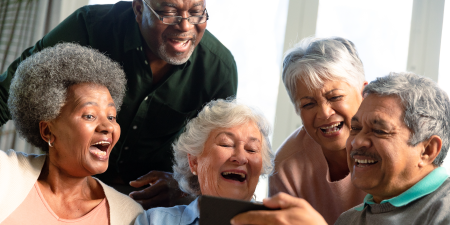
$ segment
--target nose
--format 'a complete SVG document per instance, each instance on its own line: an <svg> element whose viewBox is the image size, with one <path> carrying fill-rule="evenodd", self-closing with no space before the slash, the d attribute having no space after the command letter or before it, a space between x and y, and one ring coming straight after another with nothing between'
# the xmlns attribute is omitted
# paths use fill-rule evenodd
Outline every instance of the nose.
<svg viewBox="0 0 450 225"><path fill-rule="evenodd" d="M239 165L244 165L248 163L248 159L246 154L246 150L244 149L244 145L242 144L239 145L238 144L234 150L233 154L230 159L230 161L238 164Z"/></svg>
<svg viewBox="0 0 450 225"><path fill-rule="evenodd" d="M351 135L349 138L350 142L351 140L351 145L353 149L366 148L372 147L371 146L371 142L369 138L362 132L360 132L354 136L353 135L353 140Z"/></svg>
<svg viewBox="0 0 450 225"><path fill-rule="evenodd" d="M97 126L96 131L100 133L106 134L111 133L114 131L114 127L111 121L106 117L102 117L102 118Z"/></svg>
<svg viewBox="0 0 450 225"><path fill-rule="evenodd" d="M186 13L181 20L181 22L177 25L176 26L180 31L185 32L190 31L188 30L194 29L192 28L196 25L191 24L188 20L189 15Z"/></svg>
<svg viewBox="0 0 450 225"><path fill-rule="evenodd" d="M329 118L336 113L329 103L324 103L319 106L318 113L318 118L322 119L326 119L325 120Z"/></svg>

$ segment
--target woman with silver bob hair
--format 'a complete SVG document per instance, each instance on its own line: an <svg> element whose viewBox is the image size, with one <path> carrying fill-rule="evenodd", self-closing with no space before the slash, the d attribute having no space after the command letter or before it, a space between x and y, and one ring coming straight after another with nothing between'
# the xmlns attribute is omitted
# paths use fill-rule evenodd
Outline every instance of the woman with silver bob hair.
<svg viewBox="0 0 450 225"><path fill-rule="evenodd" d="M352 185L347 164L345 144L350 133L351 119L358 109L363 99L362 90L366 84L362 62L353 43L346 39L338 37L331 38L305 38L286 53L283 63L282 79L297 114L301 117L303 125L289 136L277 152L274 176L269 177L269 195L272 196L280 192L284 192L296 197L304 198L308 202L324 217L329 224L333 224L341 213L349 209L363 201L365 193L357 189Z"/></svg>
<svg viewBox="0 0 450 225"><path fill-rule="evenodd" d="M270 129L269 123L262 114L249 107L234 100L219 100L209 102L196 117L187 123L185 130L173 145L174 151L174 177L183 191L194 196L206 195L250 201L254 194L255 189L261 175L270 175L273 168L273 155L268 137ZM197 224L199 216L197 199L189 205L179 206L168 208L156 208L147 210L145 214L138 217L136 224Z"/></svg>
<svg viewBox="0 0 450 225"><path fill-rule="evenodd" d="M17 130L28 142L44 151L44 155L29 155L11 150L6 152L0 151L0 211L0 223L13 224L58 223L62 221L74 224L133 224L136 216L143 211L142 207L130 198L114 190L91 176L107 171L109 153L120 137L120 128L115 119L125 92L126 81L124 72L118 64L96 50L71 43L63 43L45 49L29 57L19 65L11 84L8 105Z"/></svg>

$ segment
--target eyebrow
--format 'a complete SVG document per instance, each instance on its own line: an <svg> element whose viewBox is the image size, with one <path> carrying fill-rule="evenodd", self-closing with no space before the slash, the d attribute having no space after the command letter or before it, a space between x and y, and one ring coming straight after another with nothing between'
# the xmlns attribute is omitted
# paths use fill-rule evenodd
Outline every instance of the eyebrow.
<svg viewBox="0 0 450 225"><path fill-rule="evenodd" d="M223 132L220 132L220 133L216 135L216 139L219 135L224 134L228 136L234 137L236 136L232 133L230 132L226 132L227 131ZM254 141L261 142L258 138L253 137L249 137L250 141Z"/></svg>
<svg viewBox="0 0 450 225"><path fill-rule="evenodd" d="M354 122L352 121L359 122L358 118L356 116L355 115L354 117L352 117L351 121Z"/></svg>
<svg viewBox="0 0 450 225"><path fill-rule="evenodd" d="M95 106L100 106L95 102L86 102L84 103L78 107L82 108L86 106L92 105ZM106 106L111 107L115 107L115 103L113 102L110 103Z"/></svg>
<svg viewBox="0 0 450 225"><path fill-rule="evenodd" d="M178 6L178 4L174 3L167 2L163 2L159 4L161 5L159 6L164 6L177 8ZM202 1L197 1L199 2L195 2L192 7L196 7L197 6L202 5L205 3Z"/></svg>
<svg viewBox="0 0 450 225"><path fill-rule="evenodd" d="M329 91L324 93L324 95L327 95L333 92L334 91L339 90L343 90L341 89L335 88L337 89L333 89ZM310 96L306 96L301 98L298 100L307 99L314 99L314 98Z"/></svg>

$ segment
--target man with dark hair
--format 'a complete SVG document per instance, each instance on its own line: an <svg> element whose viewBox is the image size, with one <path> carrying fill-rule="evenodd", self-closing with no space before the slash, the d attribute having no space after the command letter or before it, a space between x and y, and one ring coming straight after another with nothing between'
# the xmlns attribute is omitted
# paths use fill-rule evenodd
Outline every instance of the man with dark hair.
<svg viewBox="0 0 450 225"><path fill-rule="evenodd" d="M120 2L114 5L98 5L82 7L76 11L32 47L25 50L20 57L10 65L6 72L0 75L0 125L11 119L6 104L11 80L19 63L29 56L45 48L60 42L74 42L95 48L104 53L122 65L127 77L127 90L121 110L117 118L123 133L110 156L109 167L105 173L98 176L102 181L126 193L132 191L129 182L135 187L151 186L141 191L134 192L131 196L146 208L174 205L176 200L182 195L171 176L173 154L170 146L183 130L187 120L194 117L204 104L214 99L225 98L235 95L237 90L237 70L233 56L206 28L208 17L205 0L135 0L131 2Z"/></svg>

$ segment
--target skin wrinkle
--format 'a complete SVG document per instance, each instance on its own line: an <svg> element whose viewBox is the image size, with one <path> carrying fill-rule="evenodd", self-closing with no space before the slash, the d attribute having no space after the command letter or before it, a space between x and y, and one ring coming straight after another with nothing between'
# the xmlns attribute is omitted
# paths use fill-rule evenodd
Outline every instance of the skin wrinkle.
<svg viewBox="0 0 450 225"><path fill-rule="evenodd" d="M205 144L205 148L200 156L195 157L191 156L190 161L195 161L194 165L193 171L197 171L202 195L210 195L231 198L246 200L250 200L252 197L259 179L262 169L261 142L262 136L258 128L254 122L248 122L231 128L219 128L211 132ZM227 181L222 177L222 172L236 169L246 171L247 175L245 182L237 184Z"/></svg>

